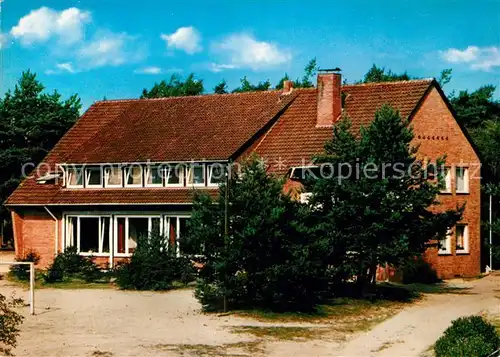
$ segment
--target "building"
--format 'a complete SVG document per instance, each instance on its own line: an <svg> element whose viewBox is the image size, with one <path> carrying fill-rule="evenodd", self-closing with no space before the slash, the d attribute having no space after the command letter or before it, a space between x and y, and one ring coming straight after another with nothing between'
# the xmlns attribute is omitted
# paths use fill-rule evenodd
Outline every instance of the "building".
<svg viewBox="0 0 500 357"><path fill-rule="evenodd" d="M452 208L467 202L463 219L442 242L441 247L428 249L426 255L441 277L474 276L480 272L480 199L479 158L466 133L458 124L447 100L436 81L432 79L342 86L340 73L320 72L317 88L294 89L291 82L285 82L284 90L231 94L155 99L96 101L67 133L32 174L22 182L6 203L12 214L16 253L21 254L32 248L41 254L41 266L48 266L55 254L70 245L77 245L80 254L92 256L100 263L114 264L132 254L139 234L158 229L173 241L182 235L189 217L193 188L205 190L216 196L223 166L230 160L237 160L253 151L265 159L271 172L283 175L310 165L313 156L322 152L324 142L332 138L332 125L344 114L350 116L354 131L373 120L376 110L386 103L399 110L402 117L408 118L413 126L420 157L431 160L447 154L447 186L439 198L442 208ZM290 177L286 185L287 191L301 184Z"/></svg>

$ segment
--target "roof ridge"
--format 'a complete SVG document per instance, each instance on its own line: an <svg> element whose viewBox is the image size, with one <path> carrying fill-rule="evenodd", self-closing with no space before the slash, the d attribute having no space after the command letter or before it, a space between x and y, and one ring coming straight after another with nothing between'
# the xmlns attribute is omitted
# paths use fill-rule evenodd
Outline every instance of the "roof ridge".
<svg viewBox="0 0 500 357"><path fill-rule="evenodd" d="M435 78L431 77L427 78L415 79L406 80L392 81L379 82L361 83L357 83L342 85L343 88L346 87L371 86L393 85L399 84L416 83L429 83L435 80Z"/></svg>
<svg viewBox="0 0 500 357"><path fill-rule="evenodd" d="M138 98L118 99L114 99L98 100L94 101L94 104L99 103L113 102L117 103L124 102L129 103L127 102L150 101L164 101L173 100L181 98L205 98L219 96L244 96L252 94L261 93L266 93L271 94L281 92L283 91L280 89L271 89L273 90L257 91L253 91L230 93L219 94L215 93L211 93L195 95L181 96L162 97L154 98Z"/></svg>

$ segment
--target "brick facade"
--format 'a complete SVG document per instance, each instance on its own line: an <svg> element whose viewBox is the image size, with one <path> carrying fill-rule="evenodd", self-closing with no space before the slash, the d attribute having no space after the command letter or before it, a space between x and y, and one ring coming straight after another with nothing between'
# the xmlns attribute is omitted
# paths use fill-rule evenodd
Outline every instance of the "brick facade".
<svg viewBox="0 0 500 357"><path fill-rule="evenodd" d="M456 193L455 187L452 183L452 194L439 194L440 209L453 209L465 203L465 209L461 223L467 224L469 233L469 252L465 254L457 254L455 247L455 231L452 229L451 242L451 255L439 255L436 247L429 249L426 253L426 258L435 268L441 278L451 278L457 276L465 276L470 277L477 276L480 272L480 251L481 247L480 226L480 209L481 203L480 184L480 161L473 148L457 123L437 89L433 88L428 94L421 106L416 113L411 123L413 127L415 136L415 144L419 146L418 155L422 158L434 160L441 156L446 155L446 166L462 165L469 167L469 194ZM455 171L451 169L451 183L455 182Z"/></svg>

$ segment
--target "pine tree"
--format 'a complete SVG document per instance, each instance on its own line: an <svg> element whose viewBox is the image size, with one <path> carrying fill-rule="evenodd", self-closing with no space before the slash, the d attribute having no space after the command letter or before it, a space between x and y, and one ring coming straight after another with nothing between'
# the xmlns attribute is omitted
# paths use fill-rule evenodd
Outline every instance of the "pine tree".
<svg viewBox="0 0 500 357"><path fill-rule="evenodd" d="M206 309L221 307L222 295L226 295L230 308L243 308L260 307L278 310L312 310L321 298L326 285L325 268L313 237L309 235L306 225L307 209L283 193L282 181L268 175L259 161L255 157L242 167L241 174L232 176L228 188L228 237L224 235L225 200L226 186L221 185L219 198L215 202L206 195L196 195L190 225L189 240L203 243L205 247L206 264L200 273L201 281L197 288L196 295Z"/></svg>
<svg viewBox="0 0 500 357"><path fill-rule="evenodd" d="M310 204L318 221L317 230L323 233L323 245L331 248L329 262L343 274L357 276L360 289L365 289L373 280L377 265L388 263L397 267L408 259L424 252L429 242L443 235L460 219L463 208L437 213L431 208L438 203L437 196L443 182L434 182L429 177L435 170L435 166L424 166L416 157L417 148L410 146L413 135L411 128L400 118L399 113L386 105L376 113L374 121L365 129L361 129L359 138L354 134L347 118L334 127L334 139L325 145L325 155L316 158L316 162L322 165L323 173L313 185L313 193Z"/></svg>
<svg viewBox="0 0 500 357"><path fill-rule="evenodd" d="M61 95L55 91L51 94L44 93L44 87L37 79L34 73L28 71L23 73L13 91L8 91L3 99L0 99L0 199L4 202L17 186L23 177L23 165L27 164L24 174L29 174L30 170L40 162L78 118L81 107L80 99L75 95L63 101ZM4 219L8 219L8 215L3 206L1 213Z"/></svg>

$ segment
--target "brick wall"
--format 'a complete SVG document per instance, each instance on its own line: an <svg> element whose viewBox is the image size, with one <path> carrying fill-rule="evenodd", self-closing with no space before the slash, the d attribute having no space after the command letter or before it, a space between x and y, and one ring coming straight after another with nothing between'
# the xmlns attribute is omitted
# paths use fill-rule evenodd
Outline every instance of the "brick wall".
<svg viewBox="0 0 500 357"><path fill-rule="evenodd" d="M38 267L45 268L52 262L55 255L55 220L43 209L38 210L34 209L20 212L12 212L12 216L14 231L16 255L21 256L30 250L34 250L40 254L41 258ZM59 218L58 222L59 226L59 250L61 246L62 227L61 221Z"/></svg>
<svg viewBox="0 0 500 357"><path fill-rule="evenodd" d="M480 228L480 175L479 166L480 162L472 147L451 114L439 93L436 89L432 89L411 122L415 136L414 142L419 146L418 157L434 160L446 153L446 166L462 165L469 167L469 194L457 194L454 187L455 177L455 172L451 169L452 193L439 195L440 205L435 209L453 209L465 203L466 205L462 222L468 224L469 236L469 254L456 254L454 229L451 237L451 255L438 255L437 248L430 248L426 253L426 258L436 269L441 278L451 278L457 276L477 276L480 272L480 249L481 245Z"/></svg>

